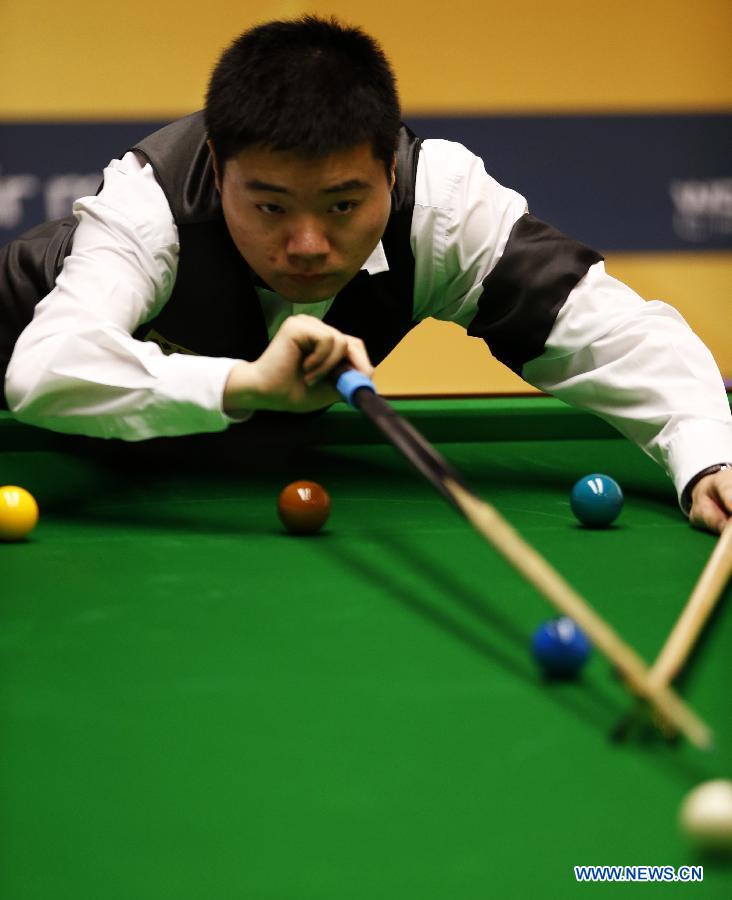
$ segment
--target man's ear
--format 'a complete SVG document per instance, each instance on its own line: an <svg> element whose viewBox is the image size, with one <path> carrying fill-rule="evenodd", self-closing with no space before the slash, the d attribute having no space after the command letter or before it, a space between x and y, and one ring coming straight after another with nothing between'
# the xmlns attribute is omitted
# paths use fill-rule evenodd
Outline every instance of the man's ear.
<svg viewBox="0 0 732 900"><path fill-rule="evenodd" d="M221 194L222 188L222 181L223 171L220 169L217 156L211 139L207 139L207 144L210 153L217 191Z"/></svg>
<svg viewBox="0 0 732 900"><path fill-rule="evenodd" d="M390 174L390 191L394 189L396 178L397 156L395 152L392 160Z"/></svg>

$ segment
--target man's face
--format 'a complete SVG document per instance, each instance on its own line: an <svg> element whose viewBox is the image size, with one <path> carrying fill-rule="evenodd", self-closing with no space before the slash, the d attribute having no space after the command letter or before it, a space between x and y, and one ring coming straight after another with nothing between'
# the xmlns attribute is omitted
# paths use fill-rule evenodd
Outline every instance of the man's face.
<svg viewBox="0 0 732 900"><path fill-rule="evenodd" d="M304 159L291 152L276 151L258 146L246 148L226 162L222 171L215 165L217 187L220 192L224 217L236 247L255 273L272 289L290 301L300 303L316 302L334 296L357 274L382 237L390 213L393 178L388 179L382 161L376 159L368 142L322 158Z"/></svg>

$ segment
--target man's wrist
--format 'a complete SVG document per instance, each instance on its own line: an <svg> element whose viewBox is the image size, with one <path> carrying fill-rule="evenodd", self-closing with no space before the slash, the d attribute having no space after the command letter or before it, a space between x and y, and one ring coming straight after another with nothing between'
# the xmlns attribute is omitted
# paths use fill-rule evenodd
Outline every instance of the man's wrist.
<svg viewBox="0 0 732 900"><path fill-rule="evenodd" d="M224 387L222 404L224 413L233 418L241 418L246 417L261 406L261 395L258 389L255 364L247 361L239 361L232 367Z"/></svg>
<svg viewBox="0 0 732 900"><path fill-rule="evenodd" d="M682 493L680 503L683 512L688 515L691 509L692 501L692 493L697 484L704 478L722 470L732 468L732 462L724 462L709 466L697 473L687 484Z"/></svg>

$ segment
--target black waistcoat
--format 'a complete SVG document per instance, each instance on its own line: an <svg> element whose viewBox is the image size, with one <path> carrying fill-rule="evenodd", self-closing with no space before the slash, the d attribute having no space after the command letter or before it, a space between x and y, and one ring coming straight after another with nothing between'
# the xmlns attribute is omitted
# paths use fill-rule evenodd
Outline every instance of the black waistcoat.
<svg viewBox="0 0 732 900"><path fill-rule="evenodd" d="M0 249L0 409L7 409L4 391L5 373L16 342L20 334L33 318L35 307L52 289L65 260L71 249L76 223L74 216L63 219L50 221L32 229Z"/></svg>
<svg viewBox="0 0 732 900"><path fill-rule="evenodd" d="M200 112L176 121L151 135L132 148L149 161L169 203L179 232L180 250L178 271L172 294L160 313L135 331L136 339L155 339L165 350L180 347L201 355L255 360L267 346L268 338L263 314L255 290L252 272L234 246L224 222L207 145L203 116ZM392 209L382 241L390 271L371 275L363 270L338 294L324 320L343 332L363 338L373 363L381 362L413 326L414 261L410 241L419 141L404 125L399 136L395 187L392 194ZM31 320L36 304L52 290L66 256L71 252L76 221L73 216L40 225L0 250L0 386L4 383L5 371L18 335ZM4 393L0 390L0 407L6 408Z"/></svg>
<svg viewBox="0 0 732 900"><path fill-rule="evenodd" d="M135 336L145 338L151 329L171 343L205 355L256 360L269 342L264 317L255 291L253 274L229 237L215 185L202 114L197 113L163 128L133 148L150 162L169 203L178 228L180 248L178 273L171 298L156 319L140 327ZM419 141L403 126L399 139L396 182L392 198L392 210L382 241L390 271L372 275L362 270L337 296L324 319L328 324L363 339L373 363L379 363L413 326L414 259L410 248L410 236Z"/></svg>

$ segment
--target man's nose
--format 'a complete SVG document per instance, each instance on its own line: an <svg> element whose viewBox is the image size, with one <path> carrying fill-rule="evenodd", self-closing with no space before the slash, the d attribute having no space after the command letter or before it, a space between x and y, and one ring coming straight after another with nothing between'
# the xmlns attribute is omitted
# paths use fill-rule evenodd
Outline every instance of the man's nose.
<svg viewBox="0 0 732 900"><path fill-rule="evenodd" d="M288 255L292 256L309 258L327 255L330 250L330 243L327 235L321 224L316 219L308 217L297 221L288 236L286 248Z"/></svg>

